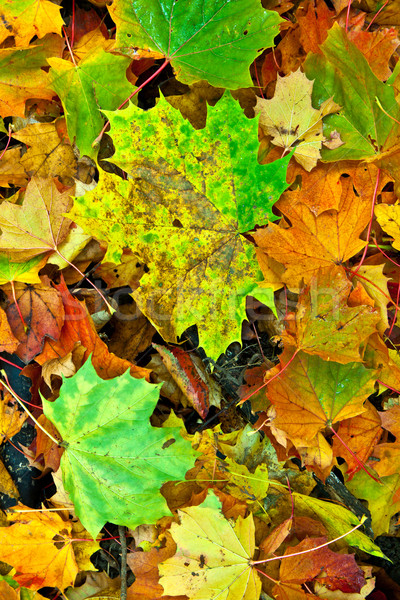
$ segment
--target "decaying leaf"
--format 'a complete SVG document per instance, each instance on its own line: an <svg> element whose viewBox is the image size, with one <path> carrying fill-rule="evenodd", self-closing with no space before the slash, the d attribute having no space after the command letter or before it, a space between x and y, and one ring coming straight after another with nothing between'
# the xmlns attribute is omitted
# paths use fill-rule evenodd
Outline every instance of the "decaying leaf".
<svg viewBox="0 0 400 600"><path fill-rule="evenodd" d="M324 140L322 121L323 117L339 111L341 107L330 98L323 103L317 111L313 106L311 102L313 83L299 69L283 79L278 75L274 99L268 100L259 97L255 109L256 114L260 114L260 125L266 134L272 136L272 143L283 148L287 152L294 148L294 157L307 171L311 171L321 157L320 151Z"/></svg>
<svg viewBox="0 0 400 600"><path fill-rule="evenodd" d="M192 356L184 351L177 347L165 348L156 344L153 344L176 383L181 390L195 409L203 419L207 416L210 406L220 407L221 399L221 391L218 385L207 372L201 360L195 355Z"/></svg>
<svg viewBox="0 0 400 600"><path fill-rule="evenodd" d="M7 317L14 335L20 342L16 352L23 361L27 363L40 353L45 342L45 336L55 340L59 340L64 320L64 309L60 293L49 285L49 281L44 278L41 284L28 285L16 283L13 290L9 285L3 287L10 303L6 311Z"/></svg>

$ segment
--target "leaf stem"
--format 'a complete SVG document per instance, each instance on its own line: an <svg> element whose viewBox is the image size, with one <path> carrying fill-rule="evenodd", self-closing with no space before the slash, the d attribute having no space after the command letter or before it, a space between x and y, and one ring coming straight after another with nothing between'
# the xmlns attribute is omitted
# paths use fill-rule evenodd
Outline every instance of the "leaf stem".
<svg viewBox="0 0 400 600"><path fill-rule="evenodd" d="M386 0L385 2L375 14L374 16L368 25L366 29L367 32L371 26L376 19L384 8L385 8L389 1L390 0Z"/></svg>
<svg viewBox="0 0 400 600"><path fill-rule="evenodd" d="M126 529L123 525L118 525L118 530L121 546L121 566L120 573L121 581L120 600L127 600L127 550L126 533Z"/></svg>
<svg viewBox="0 0 400 600"><path fill-rule="evenodd" d="M55 252L59 255L61 259L65 261L74 269L80 274L82 278L88 282L100 296L103 300L109 310L112 316L116 311L107 300L104 295L99 288L96 287L94 283L90 281L86 275L74 264L65 257L60 253L56 246L54 248Z"/></svg>
<svg viewBox="0 0 400 600"><path fill-rule="evenodd" d="M24 319L22 314L16 297L14 281L12 279L10 282L12 293L13 298L15 306L23 326L25 334L28 330L28 327Z"/></svg>
<svg viewBox="0 0 400 600"><path fill-rule="evenodd" d="M364 249L363 254L360 261L358 265L353 273L353 278L357 273L361 267L365 259L368 250L368 246L374 215L374 208L376 203L377 195L379 187L380 175L381 171L378 167L375 186L373 194L371 210L371 215L368 227L367 234L367 243Z"/></svg>
<svg viewBox="0 0 400 600"><path fill-rule="evenodd" d="M382 484L382 481L374 477L368 470L364 464L357 456L349 447L346 443L339 435L334 429L331 425L330 430L339 441L345 448L353 457L362 470L364 470L367 474L370 477L375 481L380 484Z"/></svg>
<svg viewBox="0 0 400 600"><path fill-rule="evenodd" d="M386 384L380 380L376 380L377 382L377 383L398 394L400 394L400 391L394 388L387 384Z"/></svg>
<svg viewBox="0 0 400 600"><path fill-rule="evenodd" d="M375 97L375 100L378 106L382 111L387 116L392 120L398 124L400 125L400 121L395 118L388 113L383 107L378 97Z"/></svg>
<svg viewBox="0 0 400 600"><path fill-rule="evenodd" d="M240 400L237 404L237 406L240 406L246 401L261 390L261 389L265 387L285 371L286 369L291 363L294 359L298 352L299 352L300 348L297 348L296 350L290 359L282 369L275 375L270 379L267 381L256 390L244 398Z"/></svg>
<svg viewBox="0 0 400 600"><path fill-rule="evenodd" d="M0 155L0 160L1 160L9 146L11 139L12 127L10 123L8 130L8 139L6 145L4 149Z"/></svg>
<svg viewBox="0 0 400 600"><path fill-rule="evenodd" d="M162 64L148 79L135 89L133 93L123 102L118 106L116 110L119 110L133 97L144 87L160 73L169 63L170 59L166 58ZM108 119L101 131L92 144L92 148L98 144L99 144L105 131L110 123Z"/></svg>
<svg viewBox="0 0 400 600"><path fill-rule="evenodd" d="M284 559L290 557L306 554L320 549L334 543L350 534L359 528L363 523L365 519L362 519L360 523L356 526L347 532L338 537L323 544L306 550L297 552L292 554L277 556L272 557L268 559L257 561L251 561L248 563L252 566L257 564L261 564L274 561L275 560Z"/></svg>
<svg viewBox="0 0 400 600"><path fill-rule="evenodd" d="M388 245L379 245L375 243L370 243L369 242L368 247L375 247L380 250L392 250L393 248L392 246Z"/></svg>
<svg viewBox="0 0 400 600"><path fill-rule="evenodd" d="M51 435L37 420L10 386L8 380L6 373L1 369L1 373L5 379L5 381L1 381L1 383L9 392L15 399L39 428L58 446L60 445L60 440L58 440Z"/></svg>

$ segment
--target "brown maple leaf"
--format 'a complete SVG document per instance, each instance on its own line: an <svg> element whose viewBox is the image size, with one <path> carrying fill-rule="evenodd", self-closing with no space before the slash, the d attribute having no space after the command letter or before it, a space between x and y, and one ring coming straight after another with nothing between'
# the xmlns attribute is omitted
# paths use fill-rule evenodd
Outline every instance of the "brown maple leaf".
<svg viewBox="0 0 400 600"><path fill-rule="evenodd" d="M60 293L50 285L50 280L46 277L42 277L42 283L33 285L16 282L12 287L8 285L2 286L10 303L6 310L7 318L12 330L13 334L20 342L16 350L17 355L26 363L30 362L42 349L46 337L55 340L59 339L64 320L64 309ZM13 287L15 292L16 305L14 301Z"/></svg>

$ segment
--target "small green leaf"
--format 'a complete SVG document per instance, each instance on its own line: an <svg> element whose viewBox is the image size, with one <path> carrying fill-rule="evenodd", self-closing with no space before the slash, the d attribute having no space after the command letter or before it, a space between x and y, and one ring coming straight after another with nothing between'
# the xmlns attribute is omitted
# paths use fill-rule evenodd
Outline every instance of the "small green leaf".
<svg viewBox="0 0 400 600"><path fill-rule="evenodd" d="M170 59L180 81L187 83L205 79L214 86L234 89L253 86L249 71L250 65L263 50L273 46L274 38L279 32L279 24L283 21L276 11L263 10L260 0L193 0L189 2L182 0L121 0L110 5L109 11L117 27L116 36L116 50L127 53L134 46L158 52Z"/></svg>
<svg viewBox="0 0 400 600"><path fill-rule="evenodd" d="M99 134L104 122L100 112L101 109L114 110L133 92L134 88L126 78L125 72L129 65L130 61L127 57L114 55L99 48L89 53L77 66L69 61L58 58L51 58L47 60L51 67L49 74L51 85L62 101L66 117L68 133L72 143L75 139L81 155L86 155L94 159L97 155L97 150L92 147L93 142Z"/></svg>
<svg viewBox="0 0 400 600"><path fill-rule="evenodd" d="M143 523L152 523L169 512L166 502L159 490L164 482L184 479L187 470L193 465L196 455L189 442L182 438L177 428L153 428L148 421L158 400L160 385L151 384L142 379L135 379L127 372L116 378L105 381L99 377L88 359L75 376L64 380L59 398L53 402L43 400L45 414L59 430L66 448L61 460L64 485L74 504L76 512L84 526L95 539L104 524L108 521L133 528Z"/></svg>

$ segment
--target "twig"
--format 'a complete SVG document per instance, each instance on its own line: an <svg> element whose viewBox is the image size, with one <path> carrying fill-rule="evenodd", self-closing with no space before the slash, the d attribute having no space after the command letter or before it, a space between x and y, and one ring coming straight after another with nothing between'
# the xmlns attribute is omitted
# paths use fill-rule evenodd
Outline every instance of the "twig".
<svg viewBox="0 0 400 600"><path fill-rule="evenodd" d="M119 524L118 529L121 546L121 570L120 568L121 583L120 600L127 600L127 551L126 534L126 530L124 526L120 525Z"/></svg>

